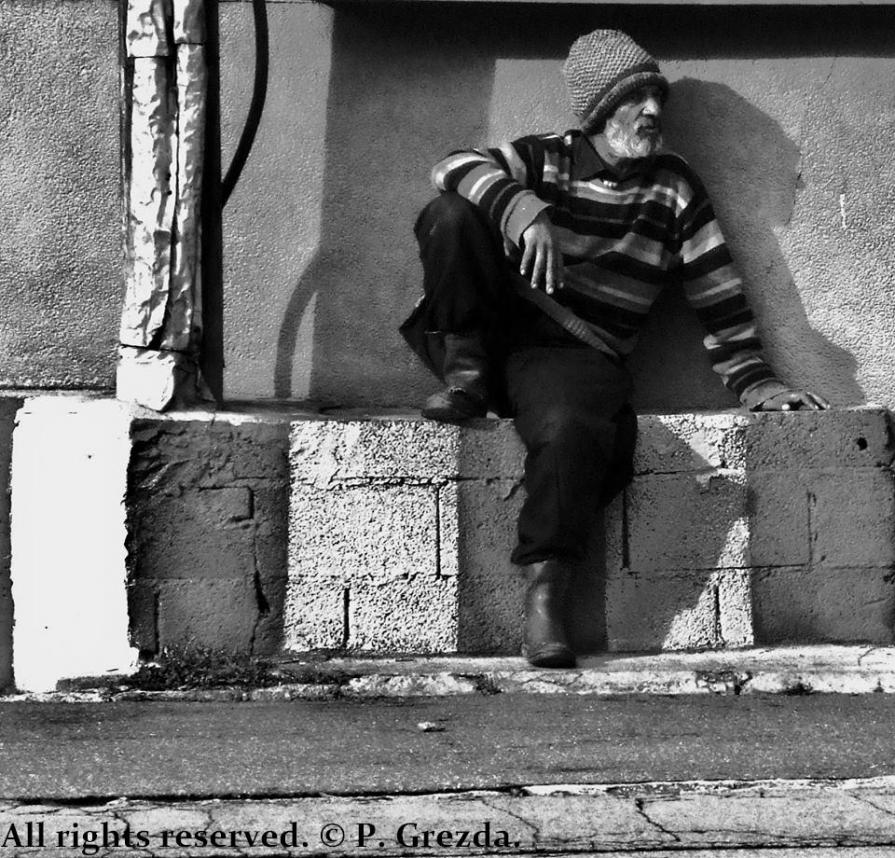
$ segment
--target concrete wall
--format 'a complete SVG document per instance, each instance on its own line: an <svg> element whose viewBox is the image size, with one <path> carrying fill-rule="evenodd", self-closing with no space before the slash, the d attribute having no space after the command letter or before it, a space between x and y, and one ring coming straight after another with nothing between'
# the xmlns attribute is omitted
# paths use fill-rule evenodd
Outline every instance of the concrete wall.
<svg viewBox="0 0 895 858"><path fill-rule="evenodd" d="M105 398L54 396L30 398L17 415L12 472L12 593L16 603L14 647L16 681L26 689L50 688L68 667L82 674L99 673L168 647L204 647L259 654L285 649L384 652L519 652L523 582L509 561L519 508L524 499L523 448L509 421L485 420L463 428L392 414L369 420L347 413L333 419L291 409L175 413L160 417ZM864 409L749 416L736 410L641 417L633 483L611 507L570 592L569 620L580 651L726 648L756 644L895 641L895 482L887 411ZM9 646L0 639L0 669L9 677ZM0 619L0 636L8 631L8 598Z"/></svg>
<svg viewBox="0 0 895 858"><path fill-rule="evenodd" d="M578 574L568 609L578 646L618 651L733 647L786 642L861 641L889 644L895 639L895 552L895 485L886 411L876 409L754 416L730 412L641 417L633 483L606 513L604 540L597 542ZM485 421L464 430L419 421L298 422L291 427L292 493L285 640L290 649L337 648L373 650L516 652L520 646L522 583L509 558L524 492L521 482L524 452L508 421Z"/></svg>
<svg viewBox="0 0 895 858"><path fill-rule="evenodd" d="M454 146L493 142L532 130L560 129L571 124L558 67L573 36L596 26L623 26L657 55L674 84L668 112L668 141L690 159L707 182L763 325L771 357L785 379L813 386L839 404L895 403L891 306L893 166L888 151L895 124L895 33L887 24L888 7L711 7L506 4L368 3L335 9L305 0L271 0L270 92L256 147L225 214L227 391L230 398L310 397L343 404L417 404L432 382L400 343L394 326L419 293L419 270L410 230L416 212L430 196L427 177L430 164ZM0 388L106 388L111 385L120 296L117 2L109 0L0 0L0 173L3 198L0 238ZM696 322L677 296L667 296L633 362L643 411L732 405L707 366ZM224 164L235 147L251 93L253 52L250 3L226 0L221 5Z"/></svg>
<svg viewBox="0 0 895 858"><path fill-rule="evenodd" d="M288 490L287 449L288 417L244 418L232 414L222 421L208 420L208 416L183 414L170 419L137 419L133 425L133 454L129 472L128 513L129 590L132 638L141 652L156 653L166 647L205 647L254 653L273 653L281 646L286 570Z"/></svg>
<svg viewBox="0 0 895 858"><path fill-rule="evenodd" d="M114 375L114 354L121 303L120 250L118 75L118 5L117 0L0 0L0 285L0 388L110 388Z"/></svg>
<svg viewBox="0 0 895 858"><path fill-rule="evenodd" d="M419 271L411 228L417 210L429 198L428 167L451 148L493 142L534 130L560 130L571 125L558 66L575 35L598 26L622 26L657 55L673 84L667 116L667 142L688 157L707 183L736 257L742 265L773 363L786 380L811 386L841 405L872 401L895 405L895 375L890 371L895 335L889 319L895 262L890 143L895 127L895 31L888 25L889 7L737 7L368 3L334 10L310 2L269 2L273 58L269 100L255 151L225 214L227 313L227 390L232 397L312 397L337 403L413 404L433 386L399 341L394 325L419 294ZM698 325L678 296L669 295L657 312L634 361L642 410L676 410L733 405L707 366ZM253 54L248 3L222 4L223 94L226 150L233 148L250 96Z"/></svg>

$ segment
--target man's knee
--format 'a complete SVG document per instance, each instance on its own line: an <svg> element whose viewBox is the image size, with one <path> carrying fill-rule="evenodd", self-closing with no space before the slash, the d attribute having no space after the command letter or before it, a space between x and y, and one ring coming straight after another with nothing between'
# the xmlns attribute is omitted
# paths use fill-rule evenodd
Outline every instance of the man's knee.
<svg viewBox="0 0 895 858"><path fill-rule="evenodd" d="M476 206L455 192L446 192L433 199L421 212L416 222L414 229L418 241L423 244L433 239L462 235L469 229L484 229L485 225Z"/></svg>
<svg viewBox="0 0 895 858"><path fill-rule="evenodd" d="M572 457L579 455L584 459L589 459L595 454L605 457L612 447L615 437L615 425L609 420L601 419L595 415L583 413L573 408L556 407L545 411L540 417L534 439L536 447L551 447Z"/></svg>

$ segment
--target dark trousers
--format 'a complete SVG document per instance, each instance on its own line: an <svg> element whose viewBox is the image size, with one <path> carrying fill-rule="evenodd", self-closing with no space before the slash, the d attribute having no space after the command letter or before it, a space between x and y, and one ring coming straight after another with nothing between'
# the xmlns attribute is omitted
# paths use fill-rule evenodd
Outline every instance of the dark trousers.
<svg viewBox="0 0 895 858"><path fill-rule="evenodd" d="M518 520L518 543L512 555L513 563L526 564L551 559L579 562L585 554L599 510L629 482L637 421L628 402L632 380L621 363L574 338L542 311L516 294L510 281L516 274L505 254L500 238L479 209L455 193L441 194L421 212L415 227L424 273L424 298L415 315L419 330L455 333L482 333L488 347L494 399L498 412L512 417L527 451L525 466L526 499ZM439 373L430 349L424 359Z"/></svg>

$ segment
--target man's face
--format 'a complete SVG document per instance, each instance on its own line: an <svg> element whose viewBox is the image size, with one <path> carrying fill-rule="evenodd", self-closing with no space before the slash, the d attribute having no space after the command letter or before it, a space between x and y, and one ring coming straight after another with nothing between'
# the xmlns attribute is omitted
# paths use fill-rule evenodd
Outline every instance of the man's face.
<svg viewBox="0 0 895 858"><path fill-rule="evenodd" d="M663 94L660 88L653 86L645 86L634 91L619 103L612 115L607 119L604 132L610 148L619 157L636 159L648 157L656 153L662 144L661 127L661 116L663 101Z"/></svg>

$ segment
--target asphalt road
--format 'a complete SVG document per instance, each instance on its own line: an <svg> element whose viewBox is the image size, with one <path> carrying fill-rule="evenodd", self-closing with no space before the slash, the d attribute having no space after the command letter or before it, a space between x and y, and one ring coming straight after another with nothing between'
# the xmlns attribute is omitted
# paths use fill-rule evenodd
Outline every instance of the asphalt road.
<svg viewBox="0 0 895 858"><path fill-rule="evenodd" d="M202 797L253 797L406 793L564 783L621 783L660 780L872 777L895 774L895 695L836 696L590 697L504 694L453 698L346 702L208 703L0 704L0 798L29 800ZM418 724L431 721L440 729L425 733Z"/></svg>

